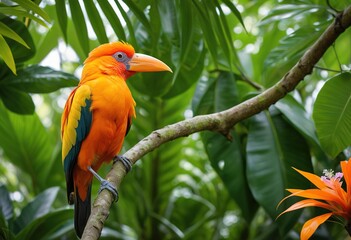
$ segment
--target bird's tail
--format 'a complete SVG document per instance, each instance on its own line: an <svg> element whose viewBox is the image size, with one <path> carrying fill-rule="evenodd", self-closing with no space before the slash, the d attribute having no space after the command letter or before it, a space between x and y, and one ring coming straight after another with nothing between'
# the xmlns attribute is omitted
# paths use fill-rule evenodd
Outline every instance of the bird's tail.
<svg viewBox="0 0 351 240"><path fill-rule="evenodd" d="M84 200L81 199L77 186L75 186L75 194L74 221L75 230L78 237L81 238L83 232L86 225L91 212L91 189L92 183L90 182L88 186L87 193Z"/></svg>

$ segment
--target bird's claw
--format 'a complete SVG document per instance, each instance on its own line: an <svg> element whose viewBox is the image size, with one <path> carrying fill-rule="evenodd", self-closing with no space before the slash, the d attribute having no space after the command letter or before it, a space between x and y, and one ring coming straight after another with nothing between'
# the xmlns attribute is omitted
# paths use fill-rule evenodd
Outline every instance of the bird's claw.
<svg viewBox="0 0 351 240"><path fill-rule="evenodd" d="M98 192L99 194L102 190L106 189L111 192L114 197L114 202L117 202L119 198L118 190L108 181L104 179L101 182L101 184Z"/></svg>
<svg viewBox="0 0 351 240"><path fill-rule="evenodd" d="M88 169L98 180L101 183L98 194L99 193L103 190L106 189L110 191L114 197L114 201L117 202L119 197L118 192L115 186L112 185L111 182L108 181L99 176L89 165Z"/></svg>
<svg viewBox="0 0 351 240"><path fill-rule="evenodd" d="M132 169L132 164L129 158L122 156L116 155L113 159L113 163L117 163L115 162L119 161L123 164L125 168L127 173Z"/></svg>

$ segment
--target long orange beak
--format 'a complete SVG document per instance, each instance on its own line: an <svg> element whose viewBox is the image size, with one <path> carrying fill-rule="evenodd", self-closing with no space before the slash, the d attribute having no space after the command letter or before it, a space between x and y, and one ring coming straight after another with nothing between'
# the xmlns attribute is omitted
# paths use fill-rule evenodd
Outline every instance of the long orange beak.
<svg viewBox="0 0 351 240"><path fill-rule="evenodd" d="M151 56L143 54L137 53L135 53L131 60L130 60L128 64L129 66L129 71L140 72L148 72L167 71L172 72L172 71L169 66L166 65L166 64L159 60Z"/></svg>

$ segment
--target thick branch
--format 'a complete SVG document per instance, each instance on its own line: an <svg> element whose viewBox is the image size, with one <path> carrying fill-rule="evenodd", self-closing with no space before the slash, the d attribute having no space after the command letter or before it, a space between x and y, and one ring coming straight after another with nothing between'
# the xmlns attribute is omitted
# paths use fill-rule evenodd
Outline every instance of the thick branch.
<svg viewBox="0 0 351 240"><path fill-rule="evenodd" d="M302 57L294 67L288 71L282 79L276 84L259 95L237 105L227 110L212 114L202 115L170 125L155 131L138 143L123 155L131 160L133 164L142 157L165 143L181 137L187 136L196 132L207 130L220 132L226 135L235 124L264 110L282 98L289 92L293 90L304 77L312 72L314 66L320 59L327 50L335 41L342 32L351 25L351 4L345 11L338 15L336 19L325 31L313 45ZM92 211L83 235L82 239L94 240L99 238L103 227L104 222L107 218L113 199L112 195L107 191L102 191L97 197L93 205ZM112 168L106 178L118 188L126 173L122 164L118 162L112 166Z"/></svg>

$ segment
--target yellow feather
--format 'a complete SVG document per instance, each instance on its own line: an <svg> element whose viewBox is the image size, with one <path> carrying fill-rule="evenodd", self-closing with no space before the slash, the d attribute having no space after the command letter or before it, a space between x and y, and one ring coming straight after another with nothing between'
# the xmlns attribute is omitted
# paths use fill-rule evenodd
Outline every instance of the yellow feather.
<svg viewBox="0 0 351 240"><path fill-rule="evenodd" d="M78 127L79 121L81 117L81 108L86 106L86 100L91 98L91 90L89 86L85 85L78 86L74 95L72 96L73 98L72 102L68 110L68 114L66 117L66 125L63 126L62 145L62 159L64 160L67 155L71 149L76 143L77 134L75 129ZM69 106L66 105L65 108Z"/></svg>

